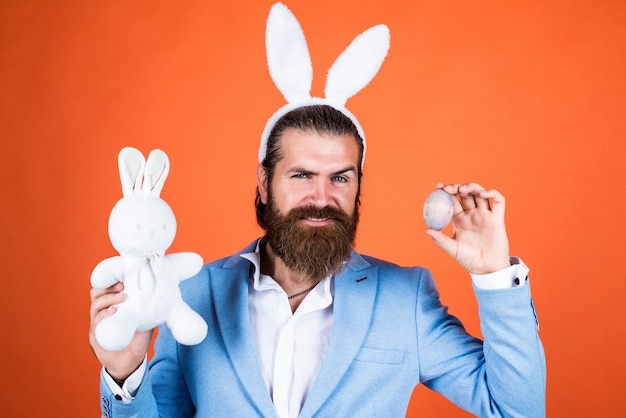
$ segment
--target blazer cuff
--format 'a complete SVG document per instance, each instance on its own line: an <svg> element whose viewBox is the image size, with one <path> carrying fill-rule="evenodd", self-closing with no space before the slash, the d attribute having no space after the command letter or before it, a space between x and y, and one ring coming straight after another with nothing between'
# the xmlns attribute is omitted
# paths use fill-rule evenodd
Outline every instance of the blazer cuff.
<svg viewBox="0 0 626 418"><path fill-rule="evenodd" d="M120 400L127 403L133 400L140 386L146 371L147 365L147 357L145 357L142 363L137 370L130 375L124 382L121 388L108 373L104 367L102 369L102 376L104 380L113 394L116 400Z"/></svg>

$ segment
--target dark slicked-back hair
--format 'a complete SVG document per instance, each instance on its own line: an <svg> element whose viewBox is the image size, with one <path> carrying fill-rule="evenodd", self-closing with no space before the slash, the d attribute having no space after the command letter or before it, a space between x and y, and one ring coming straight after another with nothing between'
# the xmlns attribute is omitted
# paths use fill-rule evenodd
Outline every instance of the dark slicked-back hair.
<svg viewBox="0 0 626 418"><path fill-rule="evenodd" d="M282 158L281 138L286 129L291 128L311 133L334 136L350 135L354 137L359 149L359 158L357 163L358 175L358 190L355 204L357 208L360 203L360 190L362 174L361 165L364 149L363 142L356 127L349 118L339 111L328 105L311 105L292 110L281 117L274 126L268 138L267 152L262 164L267 176L268 188L270 188L273 178L276 165ZM260 194L257 187L255 202L257 222L262 229L267 230L266 217L266 205L262 203Z"/></svg>

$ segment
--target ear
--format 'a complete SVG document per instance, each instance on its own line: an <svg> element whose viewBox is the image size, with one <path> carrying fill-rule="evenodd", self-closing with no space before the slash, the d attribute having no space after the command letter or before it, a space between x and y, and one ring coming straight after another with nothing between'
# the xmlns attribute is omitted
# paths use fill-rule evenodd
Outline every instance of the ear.
<svg viewBox="0 0 626 418"><path fill-rule="evenodd" d="M336 60L328 71L325 92L326 99L334 103L344 105L347 100L366 86L376 75L386 57L390 44L390 35L388 27L384 24L380 24L369 29L357 36L353 41Z"/></svg>
<svg viewBox="0 0 626 418"><path fill-rule="evenodd" d="M307 43L300 25L293 13L282 3L276 3L271 8L266 27L266 52L268 67L273 81L288 103L310 99L310 91L312 83L313 71Z"/></svg>
<svg viewBox="0 0 626 418"><path fill-rule="evenodd" d="M268 183L267 174L262 164L258 164L257 169L257 186L260 196L262 204L267 204L268 188L269 187Z"/></svg>
<svg viewBox="0 0 626 418"><path fill-rule="evenodd" d="M130 147L125 147L120 152L118 156L118 165L123 194L124 197L128 197L138 193L141 187L145 164L145 159L142 153L137 149Z"/></svg>
<svg viewBox="0 0 626 418"><path fill-rule="evenodd" d="M169 172L169 160L165 152L156 148L149 155L146 165L142 190L143 193L149 195L160 197L159 196Z"/></svg>

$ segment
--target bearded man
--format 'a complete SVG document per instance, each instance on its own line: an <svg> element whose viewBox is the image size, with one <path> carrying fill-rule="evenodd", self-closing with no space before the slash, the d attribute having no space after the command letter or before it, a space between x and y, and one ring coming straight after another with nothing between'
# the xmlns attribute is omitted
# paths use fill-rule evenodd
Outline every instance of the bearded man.
<svg viewBox="0 0 626 418"><path fill-rule="evenodd" d="M527 280L528 269L518 259L508 256L508 242L504 225L504 199L496 190L487 190L474 183L440 186L455 197L454 238L432 230L427 231L434 241L472 274L480 311L484 342L467 334L461 323L442 306L430 272L420 267L406 268L356 253L353 248L358 215L364 144L352 121L341 112L327 105L312 105L294 109L281 117L268 137L266 156L258 166L256 208L258 223L267 233L237 254L208 264L197 276L180 284L184 299L210 325L206 340L195 346L178 345L166 326L159 329L154 357L148 365L146 357L152 332L137 333L130 347L118 352L107 352L98 345L92 333L99 320L115 312L114 305L124 300L121 283L104 290L92 289L90 342L103 367L101 385L103 414L113 417L145 416L188 417L260 416L265 417L403 417L415 386L422 383L478 416L544 416L545 363Z"/></svg>

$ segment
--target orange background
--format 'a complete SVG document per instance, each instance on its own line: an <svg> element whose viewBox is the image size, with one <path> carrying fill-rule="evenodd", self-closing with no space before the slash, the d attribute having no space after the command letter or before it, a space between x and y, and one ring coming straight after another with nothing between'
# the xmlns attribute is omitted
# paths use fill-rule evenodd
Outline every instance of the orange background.
<svg viewBox="0 0 626 418"><path fill-rule="evenodd" d="M325 71L356 34L377 23L387 23L392 37L389 57L372 83L347 104L362 122L369 141L357 249L402 264L424 264L433 270L444 301L472 333L479 333L476 306L468 276L429 241L421 217L422 202L437 182L476 181L505 193L511 252L522 257L531 268L532 286L548 361L548 417L623 416L624 342L624 239L626 110L626 2L593 0L481 1L399 0L292 0L287 3L299 19L307 36L315 71L313 94L322 96ZM0 415L8 417L61 416L98 416L98 365L87 342L90 270L102 259L114 255L106 230L108 213L121 194L116 163L118 150L130 144L147 153L158 146L169 154L172 167L163 195L177 214L180 229L171 251L198 251L208 261L237 251L259 234L253 211L257 141L267 118L284 102L268 76L264 53L265 20L272 1L4 1L0 3L0 174L2 202L0 331ZM459 417L468 415L420 385L412 399L408 416Z"/></svg>

